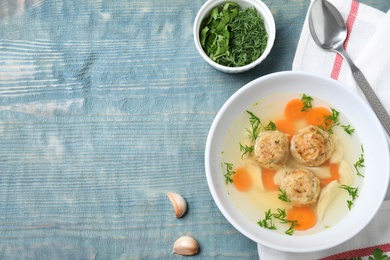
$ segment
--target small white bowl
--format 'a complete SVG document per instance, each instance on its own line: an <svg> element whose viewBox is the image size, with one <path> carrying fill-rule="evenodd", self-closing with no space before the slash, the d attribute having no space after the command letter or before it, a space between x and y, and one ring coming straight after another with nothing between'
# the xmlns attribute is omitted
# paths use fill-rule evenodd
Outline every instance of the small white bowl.
<svg viewBox="0 0 390 260"><path fill-rule="evenodd" d="M215 117L208 135L205 150L205 168L208 185L213 198L221 212L235 228L250 239L268 247L283 251L300 253L324 250L338 245L353 237L368 224L380 208L387 191L389 180L389 153L387 140L382 126L371 108L366 102L355 93L337 81L311 73L299 72L279 72L256 79L241 88L227 100ZM305 94L316 98L330 104L340 112L340 116L346 117L356 131L351 138L358 138L364 147L364 178L358 180L362 182L358 197L350 211L345 207L347 214L340 219L336 219L336 223L327 228L314 232L307 230L290 236L278 231L261 228L256 222L262 217L256 212L264 213L260 209L255 212L255 217L244 216L241 210L247 206L243 200L237 206L237 201L233 201L233 193L228 192L231 186L225 184L223 162L232 162L237 157L235 151L226 144L237 144L242 141L242 135L245 135L245 128L249 121L242 116L245 110L250 110L257 106L259 110L270 107L276 110L284 106L279 99L280 94L296 95ZM265 97L274 97L272 105L269 101L263 102ZM352 156L352 162L358 157ZM354 150L359 152L360 147ZM340 124L344 122L340 119Z"/></svg>
<svg viewBox="0 0 390 260"><path fill-rule="evenodd" d="M193 29L193 33L194 37L195 45L200 54L206 62L214 68L220 71L227 73L240 73L248 70L258 65L267 57L271 50L273 46L276 32L274 19L272 14L266 5L262 1L258 0L232 0L242 9L250 7L255 7L258 12L263 16L264 24L268 34L268 39L266 48L262 55L258 59L251 63L247 65L239 67L230 67L221 65L210 59L204 51L200 43L199 35L200 31L201 24L204 19L208 17L211 11L214 7L219 6L230 1L224 0L208 0L201 8L198 13L195 19Z"/></svg>

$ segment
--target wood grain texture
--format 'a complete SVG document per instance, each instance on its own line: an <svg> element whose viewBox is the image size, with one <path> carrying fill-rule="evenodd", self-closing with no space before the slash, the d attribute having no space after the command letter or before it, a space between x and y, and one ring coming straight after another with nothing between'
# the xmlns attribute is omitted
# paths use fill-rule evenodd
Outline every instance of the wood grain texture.
<svg viewBox="0 0 390 260"><path fill-rule="evenodd" d="M243 85L256 78L269 73L290 69L309 1L265 1L274 15L277 28L277 36L274 49L264 63L250 71L239 75L228 75L214 70L200 58L193 43L192 24L197 12L204 1L164 0L99 0L55 0L3 0L0 4L0 259L178 259L182 258L171 254L174 241L181 235L193 235L202 247L197 259L258 259L256 244L239 233L220 213L208 190L204 169L204 150L207 134L216 113L226 100ZM188 202L188 213L181 219L176 219L171 205L165 195L168 190L182 194ZM388 0L362 1L386 12L389 7Z"/></svg>

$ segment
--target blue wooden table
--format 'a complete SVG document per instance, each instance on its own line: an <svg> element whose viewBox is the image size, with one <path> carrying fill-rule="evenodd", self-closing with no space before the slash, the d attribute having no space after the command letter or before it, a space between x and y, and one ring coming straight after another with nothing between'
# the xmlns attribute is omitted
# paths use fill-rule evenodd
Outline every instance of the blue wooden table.
<svg viewBox="0 0 390 260"><path fill-rule="evenodd" d="M204 147L209 128L218 110L233 93L251 80L273 72L290 70L298 40L310 0L264 0L274 15L277 29L277 35L274 48L264 63L248 72L237 75L229 75L216 71L204 62L197 52L193 42L192 25L197 12L205 1L197 0L0 0L0 259L182 259L171 252L174 241L181 235L190 235L197 239L201 248L197 259L258 259L256 244L234 229L217 209L207 186L204 168ZM165 194L169 191L181 193L188 203L188 212L182 219L176 219L171 205ZM362 0L362 2L386 12L390 6L390 0Z"/></svg>

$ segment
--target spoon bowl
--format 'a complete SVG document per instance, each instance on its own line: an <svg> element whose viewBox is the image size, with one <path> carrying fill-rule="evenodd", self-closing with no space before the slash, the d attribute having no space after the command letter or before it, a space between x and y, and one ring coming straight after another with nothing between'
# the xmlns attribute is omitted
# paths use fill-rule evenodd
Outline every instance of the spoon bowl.
<svg viewBox="0 0 390 260"><path fill-rule="evenodd" d="M338 10L329 2L325 0L316 0L311 3L309 14L309 28L313 39L317 45L324 49L337 52L347 61L351 69L354 78L376 114L382 123L389 135L390 133L390 117L382 104L367 80L359 69L349 57L344 48L344 43L347 37L347 29L343 18Z"/></svg>
<svg viewBox="0 0 390 260"><path fill-rule="evenodd" d="M347 36L347 29L343 19L341 15L337 15L338 11L333 5L326 1L315 1L311 7L309 22L310 31L316 33L312 33L312 36L317 45L325 49L334 49L342 47Z"/></svg>

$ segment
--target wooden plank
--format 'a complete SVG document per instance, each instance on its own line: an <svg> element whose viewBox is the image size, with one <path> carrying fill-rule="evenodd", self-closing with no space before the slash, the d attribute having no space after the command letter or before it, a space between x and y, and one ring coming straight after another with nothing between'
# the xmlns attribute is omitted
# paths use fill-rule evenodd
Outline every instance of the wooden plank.
<svg viewBox="0 0 390 260"><path fill-rule="evenodd" d="M266 1L275 17L277 28L277 37L273 51L263 64L248 72L238 75L228 75L214 70L203 61L195 49L192 36L192 24L196 14L204 1L153 1L87 0L83 1L5 0L0 3L0 210L0 257L6 259L129 259L179 258L171 255L174 241L181 235L192 235L199 241L201 248L198 259L258 259L256 244L245 237L229 224L216 207L207 186L204 170L204 147L209 128L216 113L226 100L243 85L260 76L290 68L309 1ZM164 194L168 191L175 191L183 195L188 202L188 213L181 219L175 219L172 207ZM367 0L363 2L385 11L389 8L388 0Z"/></svg>

